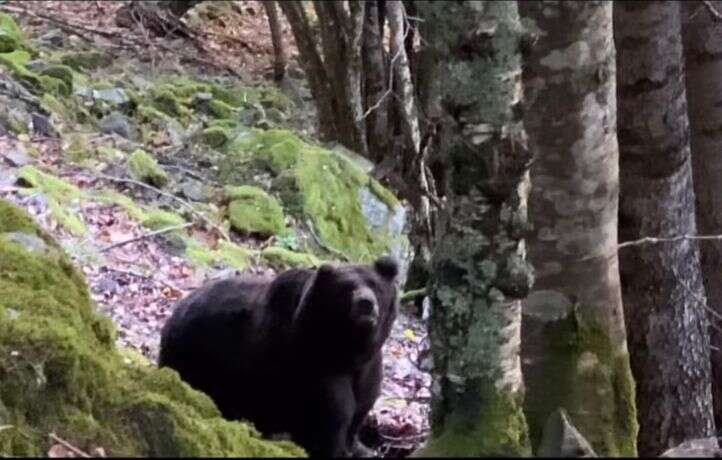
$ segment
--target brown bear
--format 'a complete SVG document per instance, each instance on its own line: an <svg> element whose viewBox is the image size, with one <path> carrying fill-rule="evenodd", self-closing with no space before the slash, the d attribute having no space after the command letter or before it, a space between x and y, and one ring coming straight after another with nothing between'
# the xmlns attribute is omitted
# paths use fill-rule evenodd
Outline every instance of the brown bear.
<svg viewBox="0 0 722 460"><path fill-rule="evenodd" d="M288 270L271 279L238 278L212 282L180 301L162 331L159 365L174 368L187 383L211 396L225 418L251 421L264 435L287 434L312 456L348 456L365 450L358 440L358 431L379 394L382 376L382 345L388 336L397 313L398 303L396 282L398 263L385 256L370 265L322 266L315 270L305 269Z"/></svg>

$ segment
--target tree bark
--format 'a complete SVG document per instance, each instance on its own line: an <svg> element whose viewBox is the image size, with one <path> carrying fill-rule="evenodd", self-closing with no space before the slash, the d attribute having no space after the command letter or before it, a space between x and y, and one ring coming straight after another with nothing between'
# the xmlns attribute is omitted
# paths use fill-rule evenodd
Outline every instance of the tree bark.
<svg viewBox="0 0 722 460"><path fill-rule="evenodd" d="M336 123L336 102L333 96L328 74L316 44L317 40L301 2L281 1L279 5L289 22L297 44L300 57L300 63L303 68L309 83L310 90L316 102L319 131L321 139L327 141L338 139Z"/></svg>
<svg viewBox="0 0 722 460"><path fill-rule="evenodd" d="M533 448L538 449L544 425L559 407L565 409L573 424L601 456L635 456L637 429L634 382L631 373L626 341L617 253L618 153L616 132L615 53L612 37L612 2L520 2L520 13L535 35L532 46L525 50L523 76L528 104L524 120L535 159L531 170L530 219L533 229L529 237L529 258L536 271L536 284L523 305L522 361L526 387L525 407Z"/></svg>
<svg viewBox="0 0 722 460"><path fill-rule="evenodd" d="M703 234L722 234L722 154L722 57L722 28L719 19L700 1L682 2L682 26L686 72L686 85L691 136L692 167L696 205L696 218L698 231ZM722 241L706 241L700 243L703 277L710 309L717 314L710 314L711 328L711 340L712 388L716 426L722 426L722 323L719 319L722 311ZM710 1L709 5L717 12L722 12L722 1Z"/></svg>
<svg viewBox="0 0 722 460"><path fill-rule="evenodd" d="M374 0L366 3L365 22L362 50L363 64L365 83L365 96L367 140L370 158L378 162L382 161L388 152L389 144L389 139L391 135L388 117L388 103L391 99L387 93L390 89L388 75L386 69L380 19L379 2Z"/></svg>
<svg viewBox="0 0 722 460"><path fill-rule="evenodd" d="M156 36L173 36L190 37L189 29L179 19L194 6L203 0L156 0L141 2L129 2L116 12L115 21L119 26L131 28L139 23Z"/></svg>
<svg viewBox="0 0 722 460"><path fill-rule="evenodd" d="M614 36L617 52L617 86L620 163L620 192L619 237L621 241L635 240L647 236L667 237L696 234L694 193L693 188L680 23L680 4L676 2L617 2L614 6ZM705 308L706 304L697 243L686 239L671 243L652 244L624 247L619 254L623 298L632 368L636 383L639 426L638 449L641 456L656 456L688 439L714 436L708 326Z"/></svg>
<svg viewBox="0 0 722 460"><path fill-rule="evenodd" d="M453 120L454 130L449 140L450 174L446 196L448 200L437 228L430 291L433 306L430 329L435 366L432 411L432 438L420 455L450 456L529 455L526 423L521 410L522 382L519 355L521 300L528 292L531 282L531 270L525 259L526 202L529 185L528 169L531 155L527 149L520 115L521 91L519 41L521 34L516 2L421 2L436 29L437 46L443 54L444 74L447 80L443 94L444 108Z"/></svg>
<svg viewBox="0 0 722 460"><path fill-rule="evenodd" d="M262 1L263 6L265 10L269 25L274 53L274 71L273 75L276 82L283 80L285 73L287 64L287 60L277 8L276 1L272 0Z"/></svg>

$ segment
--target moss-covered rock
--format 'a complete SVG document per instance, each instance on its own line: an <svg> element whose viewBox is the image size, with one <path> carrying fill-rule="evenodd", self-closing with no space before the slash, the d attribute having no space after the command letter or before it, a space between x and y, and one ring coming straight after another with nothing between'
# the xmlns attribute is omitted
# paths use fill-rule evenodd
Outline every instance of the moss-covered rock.
<svg viewBox="0 0 722 460"><path fill-rule="evenodd" d="M45 456L50 446L49 433L55 433L81 449L89 451L94 447L101 447L112 456L303 456L302 450L288 442L263 441L254 429L246 424L224 420L210 398L183 383L176 372L168 369L159 369L126 358L115 349L113 327L109 320L96 313L84 281L58 246L19 209L0 200L0 381L0 456Z"/></svg>
<svg viewBox="0 0 722 460"><path fill-rule="evenodd" d="M270 266L277 270L284 270L290 268L307 268L320 266L323 261L312 254L293 251L288 249L276 246L272 246L266 248L261 251L261 259Z"/></svg>
<svg viewBox="0 0 722 460"><path fill-rule="evenodd" d="M156 230L168 227L181 225L186 222L182 217L172 212L161 210L154 210L147 213L145 219L141 222L144 226L152 230Z"/></svg>
<svg viewBox="0 0 722 460"><path fill-rule="evenodd" d="M74 76L72 69L70 67L63 65L53 65L43 69L40 73L41 75L48 76L61 81L65 86L63 89L63 95L69 95L72 93Z"/></svg>
<svg viewBox="0 0 722 460"><path fill-rule="evenodd" d="M221 126L214 126L207 128L201 133L203 141L208 145L215 148L221 147L223 145L229 140L230 135L228 129Z"/></svg>
<svg viewBox="0 0 722 460"><path fill-rule="evenodd" d="M22 30L17 25L11 16L4 13L0 13L0 53L5 53L14 51L20 48L23 44L25 39Z"/></svg>
<svg viewBox="0 0 722 460"><path fill-rule="evenodd" d="M136 179L158 187L165 185L168 180L167 174L154 158L142 150L138 149L133 151L128 159L128 168L131 175Z"/></svg>
<svg viewBox="0 0 722 460"><path fill-rule="evenodd" d="M228 212L231 225L233 229L247 234L254 233L268 236L281 233L285 228L285 217L282 208L276 199L258 187L250 186L242 186L238 187L226 187L224 191L226 196L230 201Z"/></svg>
<svg viewBox="0 0 722 460"><path fill-rule="evenodd" d="M221 179L228 183L252 183L257 175L264 172L272 176L271 190L280 197L286 209L305 223L310 223L325 246L344 254L353 261L366 262L390 252L404 262L408 248L408 241L403 232L405 216L404 208L393 195L348 158L337 152L322 148L304 141L290 131L276 129L265 131L253 129L242 131L224 147L225 157L220 166Z"/></svg>
<svg viewBox="0 0 722 460"><path fill-rule="evenodd" d="M32 188L25 193L31 193L38 191L44 195L53 216L61 225L74 234L79 235L83 235L87 230L85 224L74 209L84 197L83 192L75 186L61 179L44 172L31 165L25 165L18 171L17 176L20 181Z"/></svg>

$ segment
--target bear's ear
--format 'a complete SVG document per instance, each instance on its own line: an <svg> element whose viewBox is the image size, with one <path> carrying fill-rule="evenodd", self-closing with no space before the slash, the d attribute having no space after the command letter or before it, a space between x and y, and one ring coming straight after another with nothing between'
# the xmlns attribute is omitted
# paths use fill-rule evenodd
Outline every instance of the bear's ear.
<svg viewBox="0 0 722 460"><path fill-rule="evenodd" d="M386 256L378 259L374 263L374 267L377 272L384 278L390 281L394 280L398 274L399 270L398 264L394 258Z"/></svg>
<svg viewBox="0 0 722 460"><path fill-rule="evenodd" d="M332 265L324 263L317 270L317 276L316 274L317 279L327 279L334 273L335 269Z"/></svg>

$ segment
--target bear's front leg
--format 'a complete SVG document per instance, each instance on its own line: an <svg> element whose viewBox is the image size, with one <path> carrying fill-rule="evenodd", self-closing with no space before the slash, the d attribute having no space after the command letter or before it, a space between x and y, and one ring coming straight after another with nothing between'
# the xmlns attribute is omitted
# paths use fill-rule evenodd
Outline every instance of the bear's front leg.
<svg viewBox="0 0 722 460"><path fill-rule="evenodd" d="M335 376L323 378L321 382L316 384L315 388L309 389L310 396L307 401L306 412L308 418L299 429L298 441L307 451L310 457L348 457L350 453L347 448L348 444L347 436L355 410L355 401L351 376Z"/></svg>

